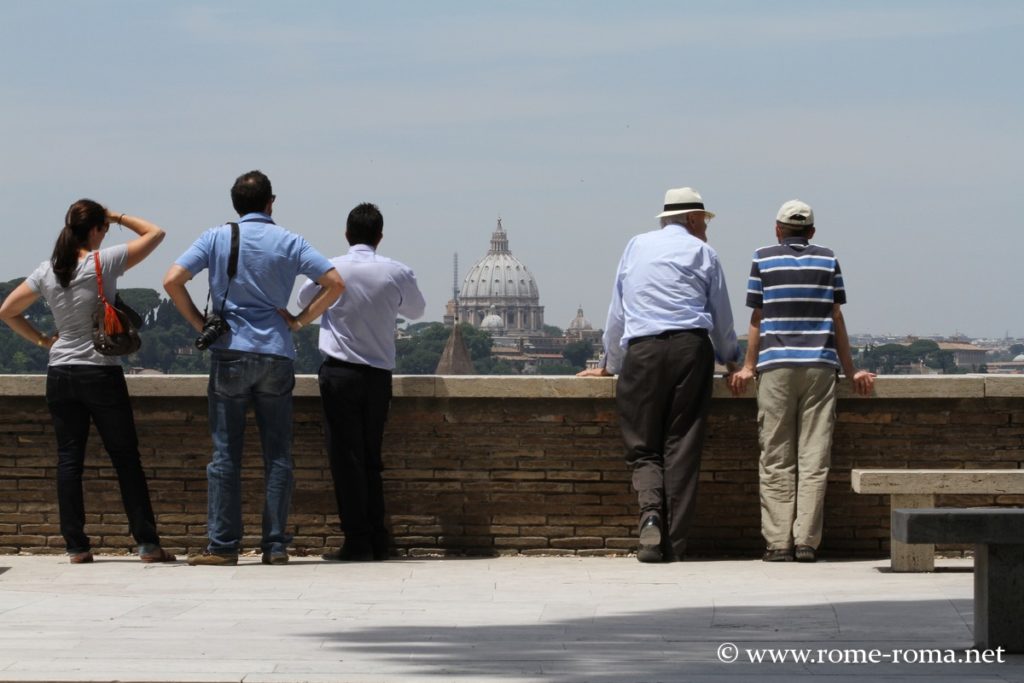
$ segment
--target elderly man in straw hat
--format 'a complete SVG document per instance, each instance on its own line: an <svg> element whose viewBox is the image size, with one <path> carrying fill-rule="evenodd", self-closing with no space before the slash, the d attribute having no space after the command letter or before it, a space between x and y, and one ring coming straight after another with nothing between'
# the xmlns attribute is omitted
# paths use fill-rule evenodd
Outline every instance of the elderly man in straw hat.
<svg viewBox="0 0 1024 683"><path fill-rule="evenodd" d="M829 248L809 243L815 234L814 213L809 205L797 199L784 202L776 217L775 234L778 243L757 249L753 258L745 302L752 309L746 357L743 368L729 377L733 393L742 393L755 373L759 375L757 390L759 437L761 451L759 467L762 533L767 545L763 560L814 562L822 535L823 511L835 414L837 373L840 367L852 381L856 393L870 394L875 375L855 369L840 305L846 302L845 287L837 258Z"/></svg>
<svg viewBox="0 0 1024 683"><path fill-rule="evenodd" d="M740 357L724 274L715 250L706 244L707 224L714 214L706 210L699 192L686 187L668 190L660 215L661 229L637 235L629 241L618 265L603 339L605 353L599 367L581 372L580 376L618 375L616 397L622 431L640 509L638 561L658 562L684 559L688 529L694 513L706 416L710 405L715 358L724 363L732 373Z"/></svg>

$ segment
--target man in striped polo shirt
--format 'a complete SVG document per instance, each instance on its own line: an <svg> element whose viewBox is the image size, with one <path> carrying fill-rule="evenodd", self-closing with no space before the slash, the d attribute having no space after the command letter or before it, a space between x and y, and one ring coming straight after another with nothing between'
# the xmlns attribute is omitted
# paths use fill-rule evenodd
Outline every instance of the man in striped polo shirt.
<svg viewBox="0 0 1024 683"><path fill-rule="evenodd" d="M754 254L745 303L752 309L744 367L729 379L733 392L742 393L756 373L760 451L759 469L762 534L768 546L763 560L814 562L822 534L823 511L836 406L837 371L841 368L859 394L870 395L876 375L855 369L840 305L847 303L840 266L832 249L809 243L815 233L813 209L799 199L785 202L777 214L775 230L778 244L760 248Z"/></svg>

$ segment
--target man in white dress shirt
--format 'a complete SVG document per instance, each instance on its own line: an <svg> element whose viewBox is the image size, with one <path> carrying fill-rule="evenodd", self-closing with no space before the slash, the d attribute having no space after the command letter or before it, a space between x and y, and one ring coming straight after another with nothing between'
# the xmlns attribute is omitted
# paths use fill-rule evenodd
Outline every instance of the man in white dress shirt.
<svg viewBox="0 0 1024 683"><path fill-rule="evenodd" d="M694 513L706 419L711 400L715 355L731 372L736 369L739 354L725 278L715 250L707 244L707 223L715 214L706 210L701 195L689 187L668 190L660 218L662 228L633 237L624 250L616 276L603 339L605 352L599 367L581 372L581 376L617 375L616 404L640 511L638 561L651 563L684 559L688 529Z"/></svg>
<svg viewBox="0 0 1024 683"><path fill-rule="evenodd" d="M330 260L346 283L346 292L322 315L318 346L324 357L319 376L328 451L341 526L346 539L340 551L326 553L322 558L329 561L379 561L387 558L389 549L382 481L382 439L392 393L392 371L395 366L395 318L417 319L424 314L425 301L412 270L398 261L377 254L376 250L383 236L383 218L377 206L364 202L353 209L348 216L345 235L350 247L348 253ZM299 290L298 306L305 306L316 294L320 287L310 280Z"/></svg>

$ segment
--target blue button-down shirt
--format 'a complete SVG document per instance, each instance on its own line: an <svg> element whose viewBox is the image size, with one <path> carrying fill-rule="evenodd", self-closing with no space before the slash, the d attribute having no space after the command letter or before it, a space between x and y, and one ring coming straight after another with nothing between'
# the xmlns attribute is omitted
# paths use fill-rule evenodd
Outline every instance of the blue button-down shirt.
<svg viewBox="0 0 1024 683"><path fill-rule="evenodd" d="M221 314L221 303L227 291L223 314L231 330L211 346L217 349L227 349L295 358L295 351L290 330L276 309L287 307L296 277L301 274L318 280L332 268L332 264L303 238L276 225L269 215L262 213L249 213L239 219L240 241L237 273L228 286L227 273L231 241L231 228L227 224L206 230L176 262L194 276L208 268L213 312Z"/></svg>
<svg viewBox="0 0 1024 683"><path fill-rule="evenodd" d="M604 367L612 374L619 373L629 339L659 334L668 330L691 329L708 329L719 363L737 362L740 356L728 293L722 268L715 250L688 232L681 225L671 224L661 229L638 235L630 240L620 260L616 276L603 339L605 352Z"/></svg>
<svg viewBox="0 0 1024 683"><path fill-rule="evenodd" d="M320 322L319 347L322 354L344 361L390 370L395 367L395 328L397 316L415 320L424 314L425 301L412 270L398 261L379 255L368 245L358 244L352 246L347 254L333 258L331 262L347 285L344 293L323 315ZM298 306L306 307L320 288L315 282L306 282L299 291Z"/></svg>

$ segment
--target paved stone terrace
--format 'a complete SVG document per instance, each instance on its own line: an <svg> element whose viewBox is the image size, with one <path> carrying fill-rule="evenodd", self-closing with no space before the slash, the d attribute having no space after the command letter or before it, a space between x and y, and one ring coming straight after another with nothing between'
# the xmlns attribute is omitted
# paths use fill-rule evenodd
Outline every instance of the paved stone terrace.
<svg viewBox="0 0 1024 683"><path fill-rule="evenodd" d="M0 681L184 681L253 683L427 681L755 681L770 683L794 680L959 682L1024 680L1024 656L1008 657L1003 664L844 664L748 663L746 648L877 649L888 655L895 648L961 650L972 646L972 579L970 560L942 560L935 574L892 574L886 560L821 562L813 565L763 563L756 560L700 561L652 566L627 558L565 558L409 559L370 564L332 565L315 558L297 558L287 567L265 566L248 556L235 568L142 565L130 556L100 556L93 565L71 566L63 556L4 556L0 558ZM722 663L715 652L724 643L736 643L741 657L737 663Z"/></svg>

